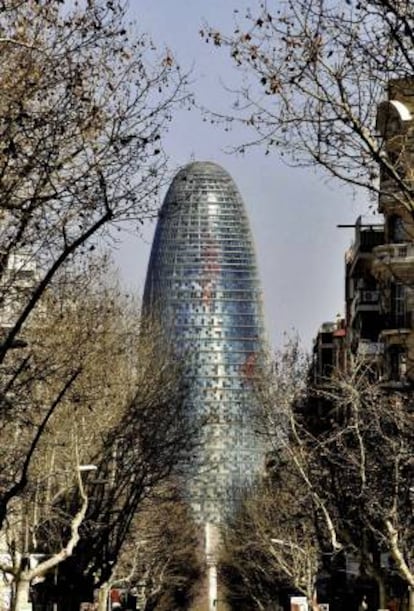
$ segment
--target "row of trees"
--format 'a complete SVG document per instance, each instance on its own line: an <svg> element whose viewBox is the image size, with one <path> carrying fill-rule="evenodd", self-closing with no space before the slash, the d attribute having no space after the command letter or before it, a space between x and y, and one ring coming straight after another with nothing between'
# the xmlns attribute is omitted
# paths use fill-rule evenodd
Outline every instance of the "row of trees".
<svg viewBox="0 0 414 611"><path fill-rule="evenodd" d="M351 556L379 585L378 607L385 607L387 571L381 562L381 553L389 554L392 570L410 592L409 609L414 609L413 514L413 421L411 392L387 394L359 362L349 371L335 376L317 392L304 388L305 369L297 376L295 350L289 350L275 365L271 380L264 385L262 430L275 432L268 442L274 444L274 470L249 493L224 533L223 573L239 606L245 597L247 608L271 609L275 583L305 594L315 607L314 594L316 576L342 556ZM374 204L396 202L412 215L414 210L412 184L413 152L411 131L413 78L414 5L402 0L378 0L335 2L328 0L287 0L283 3L256 2L243 14L237 9L234 32L224 34L219 26L205 25L200 34L210 43L229 52L242 76L240 88L234 92L234 105L227 115L211 115L215 122L249 129L253 137L240 143L239 152L256 145L267 153L276 152L292 165L313 168L360 193L369 193ZM407 103L404 116L394 111L385 98L393 99L393 87Z"/></svg>
<svg viewBox="0 0 414 611"><path fill-rule="evenodd" d="M1 607L16 610L26 608L31 585L39 597L49 588L69 610L94 589L101 589L101 609L106 609L107 591L116 580L140 587L150 609L157 601L178 595L187 598L200 563L193 557L194 573L176 568L182 566L196 533L190 519L188 529L180 530L184 511L180 481L183 461L193 447L195 423L188 423L183 410L184 384L181 367L165 348L159 353L160 332L146 320L143 324L136 302L121 291L110 262L98 245L112 236L118 222L140 223L157 213L158 195L167 175L163 139L175 107L188 100L184 76L168 51L158 52L149 37L127 22L127 5L121 0L91 0L66 4L58 0L0 0L0 142L0 535Z"/></svg>
<svg viewBox="0 0 414 611"><path fill-rule="evenodd" d="M371 603L385 609L391 597L389 576L394 575L394 586L411 611L414 607L414 559L413 555L414 475L412 456L414 429L411 394L389 394L377 383L371 381L366 365L357 364L345 373L338 373L316 389L306 385L306 370L295 346L291 346L277 361L271 372L273 385L268 378L259 387L262 409L260 425L267 431L278 431L277 435L267 436L271 447L266 477L246 493L238 511L230 518L223 535L222 573L232 597L247 608L271 609L277 592L301 593L307 597L312 609L317 609L317 583L321 575L331 575L341 561L352 559L357 565L359 574L376 582L378 595ZM330 593L331 604L335 593Z"/></svg>
<svg viewBox="0 0 414 611"><path fill-rule="evenodd" d="M108 589L124 547L133 545L133 528L139 528L139 543L157 529L156 514L165 512L164 505L183 503L180 488L183 464L194 447L196 422L187 421L183 399L186 389L182 367L165 348L160 355L161 333L147 321L143 325L135 301L122 294L106 260L95 255L80 269L58 277L42 299L40 311L25 327L23 343L15 347L3 367L2 376L5 385L1 451L3 464L2 485L10 497L2 530L2 558L0 566L14 593L12 609L20 609L27 602L30 584L41 580L58 569L60 598L69 606L75 584L80 598L91 595L92 587ZM177 563L184 534L165 547L175 556L167 564ZM149 502L154 524L134 527ZM143 570L138 567L133 579L143 579ZM147 579L155 580L155 567ZM178 518L169 528L178 527ZM158 584L161 597L165 589Z"/></svg>
<svg viewBox="0 0 414 611"><path fill-rule="evenodd" d="M182 411L184 388L180 365L157 351L157 329L144 334L135 305L121 293L104 257L91 255L116 221L141 221L154 214L167 167L162 142L175 106L188 100L184 77L169 52L158 54L148 36L135 33L127 23L123 0L90 0L66 4L58 0L0 0L0 143L0 400L0 568L13 585L12 609L20 609L27 600L29 585L58 570L66 584L79 584L87 575L103 593L114 579L125 580L125 567L117 564L127 542L137 551L136 569L126 575L144 575L148 605L179 591L187 593L200 565L193 557L194 572L177 585L177 563L187 543L171 554L156 550L153 571L140 565L140 548L149 559L155 526L147 515L159 515L160 531L169 532L153 503L162 499L180 513L180 465L194 443L193 432ZM267 607L265 582L277 578L312 598L316 575L327 555L350 549L381 584L379 553L387 549L402 580L413 589L412 528L412 414L408 396L387 396L370 383L360 367L323 390L336 418L318 434L297 406L304 405L297 353L286 357L290 367L278 366L262 392L263 426L280 464L233 518L241 536L232 541L245 561L232 565L258 606ZM390 79L413 76L414 8L402 0L333 3L323 0L288 0L280 10L262 2L228 38L216 29L202 32L218 46L228 46L236 64L254 84L239 91L242 100L227 119L248 125L257 133L253 143L287 152L295 163L322 167L335 177L378 194L378 171L392 180L391 194L413 211L411 177L404 144L399 159L389 154L375 130L375 110ZM34 552L43 554L37 567L30 565ZM195 542L192 528L183 540ZM282 502L274 503L276 486ZM261 558L253 567L248 558ZM231 542L231 528L224 539ZM76 564L69 560L76 551Z"/></svg>

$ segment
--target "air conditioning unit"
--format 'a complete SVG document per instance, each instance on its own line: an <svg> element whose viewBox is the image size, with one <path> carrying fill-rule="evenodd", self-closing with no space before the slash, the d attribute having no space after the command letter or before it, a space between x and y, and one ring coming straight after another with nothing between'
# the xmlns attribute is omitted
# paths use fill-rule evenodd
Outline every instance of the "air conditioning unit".
<svg viewBox="0 0 414 611"><path fill-rule="evenodd" d="M378 292L376 291L369 291L365 290L367 291L363 291L362 298L363 296L363 301L369 303L373 303L378 301Z"/></svg>

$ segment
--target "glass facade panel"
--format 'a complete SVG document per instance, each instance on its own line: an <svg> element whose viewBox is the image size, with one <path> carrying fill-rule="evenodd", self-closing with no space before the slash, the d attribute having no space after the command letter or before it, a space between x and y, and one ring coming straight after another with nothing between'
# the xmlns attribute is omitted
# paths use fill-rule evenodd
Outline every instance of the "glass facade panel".
<svg viewBox="0 0 414 611"><path fill-rule="evenodd" d="M254 403L249 377L253 375L259 354L263 348L264 331L261 290L259 283L253 242L243 202L232 179L224 169L211 162L196 162L188 165L177 174L168 191L161 209L153 243L144 294L144 310L150 313L157 313L174 345L187 351L191 360L191 387L188 399L188 409L195 417L202 416L205 422L201 432L202 441L194 466L194 477L189 484L191 500L203 521L219 521L233 493L262 466L263 446L255 435L251 420Z"/></svg>

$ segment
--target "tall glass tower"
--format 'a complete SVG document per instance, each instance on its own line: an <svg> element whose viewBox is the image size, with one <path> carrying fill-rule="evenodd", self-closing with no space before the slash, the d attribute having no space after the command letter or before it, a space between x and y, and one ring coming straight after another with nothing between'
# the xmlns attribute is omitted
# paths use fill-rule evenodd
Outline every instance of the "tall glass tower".
<svg viewBox="0 0 414 611"><path fill-rule="evenodd" d="M263 452L261 441L255 434L253 423L254 399L251 382L263 344L264 332L261 296L252 237L242 199L230 175L217 164L209 162L193 162L180 170L170 186L161 209L153 243L144 293L145 312L158 313L162 324L177 349L182 351L190 361L191 381L188 399L188 412L201 420L200 445L193 466L194 472L189 485L192 506L204 522L218 523L232 496L262 466Z"/></svg>

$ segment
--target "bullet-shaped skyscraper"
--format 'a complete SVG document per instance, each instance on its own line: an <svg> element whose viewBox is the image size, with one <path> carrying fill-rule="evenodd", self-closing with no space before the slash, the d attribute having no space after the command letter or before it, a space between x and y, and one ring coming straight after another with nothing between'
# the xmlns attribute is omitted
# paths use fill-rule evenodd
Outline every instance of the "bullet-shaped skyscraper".
<svg viewBox="0 0 414 611"><path fill-rule="evenodd" d="M242 199L233 180L223 168L212 162L193 162L180 170L170 186L161 209L153 243L144 293L144 309L158 315L169 339L189 361L191 380L187 402L190 417L201 418L200 443L197 450L189 483L190 499L196 512L204 522L219 522L229 501L239 488L259 470L263 462L262 442L256 433L253 421L255 401L252 382L263 346L264 328L261 293L251 232Z"/></svg>

